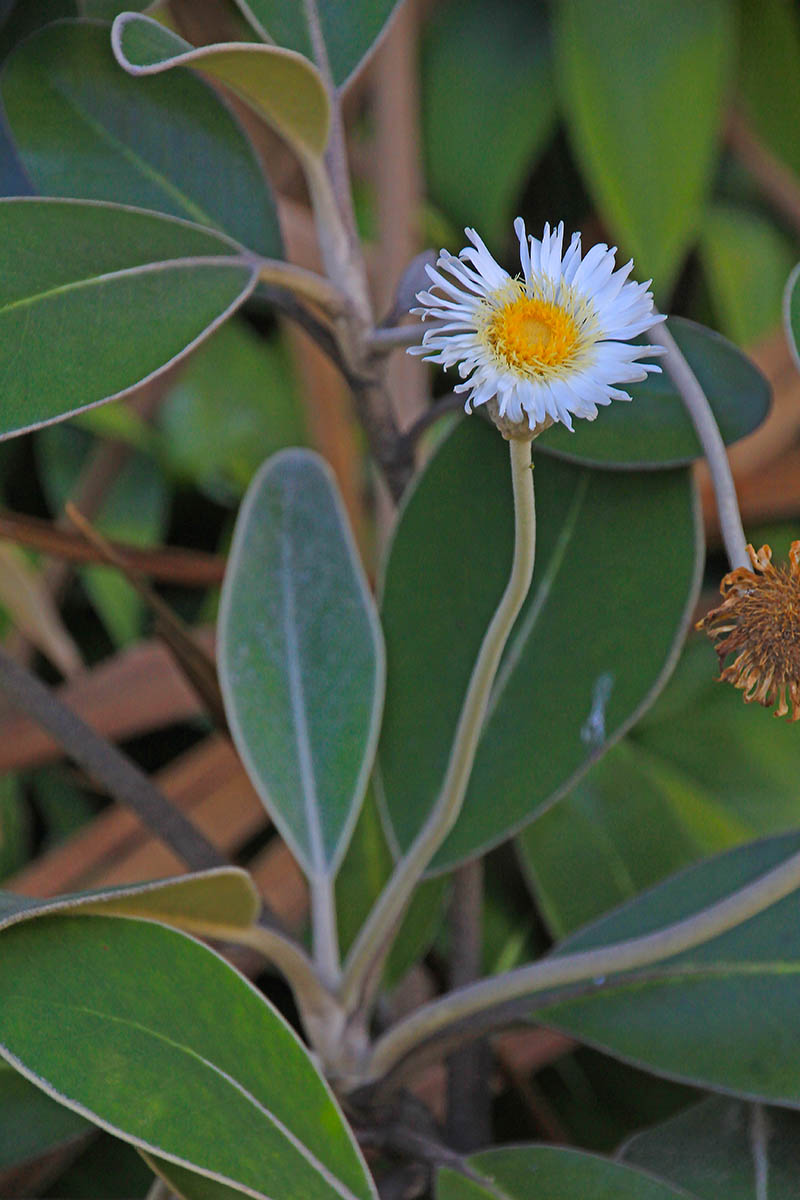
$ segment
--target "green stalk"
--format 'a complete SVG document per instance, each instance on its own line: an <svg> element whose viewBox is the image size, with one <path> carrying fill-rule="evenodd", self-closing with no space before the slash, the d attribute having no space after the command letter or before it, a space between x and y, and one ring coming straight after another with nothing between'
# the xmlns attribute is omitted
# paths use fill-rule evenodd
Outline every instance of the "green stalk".
<svg viewBox="0 0 800 1200"><path fill-rule="evenodd" d="M531 1015L536 996L578 983L594 981L599 985L610 975L650 966L702 944L734 928L791 894L800 887L800 852L732 894L693 915L657 931L590 950L549 957L502 975L490 977L451 993L420 1008L392 1028L375 1045L360 1084L376 1081L395 1071L411 1054L435 1043L446 1043L453 1034L478 1036L502 1024Z"/></svg>
<svg viewBox="0 0 800 1200"><path fill-rule="evenodd" d="M515 537L514 556L509 581L481 645L469 683L456 730L443 786L429 817L396 869L364 924L345 964L340 994L344 1009L350 1014L367 1013L380 979L381 969L416 885L457 819L464 800L492 688L503 650L531 585L535 552L535 512L530 440L511 440L509 444L515 515Z"/></svg>

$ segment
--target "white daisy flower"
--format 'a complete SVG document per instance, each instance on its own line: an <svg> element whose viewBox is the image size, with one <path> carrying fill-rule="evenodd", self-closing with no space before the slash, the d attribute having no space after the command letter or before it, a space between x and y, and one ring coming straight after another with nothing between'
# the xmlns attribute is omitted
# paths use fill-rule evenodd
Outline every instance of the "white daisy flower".
<svg viewBox="0 0 800 1200"><path fill-rule="evenodd" d="M486 403L505 434L521 426L535 434L557 421L572 429L572 416L595 419L599 405L632 398L617 385L640 381L660 367L637 359L662 352L660 347L625 344L665 318L655 313L649 284L626 283L633 261L615 270L615 249L597 243L582 257L580 234L573 234L569 247L563 252L564 223L553 231L546 224L542 240L527 236L523 220L518 217L513 226L519 240L522 277L513 278L496 262L475 230L465 229L471 244L457 256L442 250L435 267L426 268L436 290L419 292L417 315L445 322L425 331L421 345L409 350L448 368L457 364L463 381L454 390L467 393L465 411Z"/></svg>

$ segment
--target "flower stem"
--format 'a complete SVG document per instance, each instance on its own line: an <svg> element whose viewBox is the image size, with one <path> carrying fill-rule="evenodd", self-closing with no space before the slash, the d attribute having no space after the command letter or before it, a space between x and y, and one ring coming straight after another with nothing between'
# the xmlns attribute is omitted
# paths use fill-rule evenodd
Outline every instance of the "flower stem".
<svg viewBox="0 0 800 1200"><path fill-rule="evenodd" d="M478 653L460 715L442 788L434 807L407 853L401 860L362 928L346 962L340 996L345 1009L352 1014L368 1010L379 981L381 968L415 886L453 826L460 812L471 773L491 690L506 642L529 589L533 573L535 549L535 511L530 441L511 440L509 444L515 513L515 548L510 578Z"/></svg>
<svg viewBox="0 0 800 1200"><path fill-rule="evenodd" d="M731 568L751 566L745 549L746 543L736 492L725 445L709 402L700 384L665 323L661 323L647 334L651 343L665 346L664 364L680 394L697 434L707 461L715 494L720 527Z"/></svg>
<svg viewBox="0 0 800 1200"><path fill-rule="evenodd" d="M462 1041L466 1029L474 1037L511 1020L530 1015L535 996L581 982L596 981L599 987L607 976L648 966L703 944L754 917L800 888L800 852L730 895L695 914L655 932L586 951L549 957L511 972L488 978L453 992L421 1008L395 1026L375 1044L362 1084L381 1079L394 1070L414 1051L437 1040L444 1042L458 1029Z"/></svg>

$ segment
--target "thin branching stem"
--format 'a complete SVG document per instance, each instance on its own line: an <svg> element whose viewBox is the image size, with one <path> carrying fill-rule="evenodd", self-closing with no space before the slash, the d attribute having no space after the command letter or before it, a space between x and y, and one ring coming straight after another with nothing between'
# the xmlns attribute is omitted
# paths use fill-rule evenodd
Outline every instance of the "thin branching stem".
<svg viewBox="0 0 800 1200"><path fill-rule="evenodd" d="M509 443L515 511L515 550L509 582L480 647L460 715L442 788L430 815L405 856L401 859L359 934L346 963L340 995L346 1011L364 1020L371 1007L380 979L381 969L414 889L460 813L472 769L491 690L505 644L530 587L533 572L535 549L535 511L530 442L513 440Z"/></svg>
<svg viewBox="0 0 800 1200"><path fill-rule="evenodd" d="M724 441L705 393L683 354L663 322L647 334L651 343L665 347L664 365L678 390L698 436L706 458L716 499L719 521L725 547L732 569L751 566L746 550L746 542L733 478Z"/></svg>

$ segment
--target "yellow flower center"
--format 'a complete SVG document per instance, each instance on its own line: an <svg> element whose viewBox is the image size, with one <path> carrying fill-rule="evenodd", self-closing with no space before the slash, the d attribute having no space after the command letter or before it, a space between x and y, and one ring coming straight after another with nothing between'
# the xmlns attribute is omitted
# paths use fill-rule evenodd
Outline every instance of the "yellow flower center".
<svg viewBox="0 0 800 1200"><path fill-rule="evenodd" d="M522 294L511 299L494 311L486 329L485 336L494 354L503 361L508 368L527 374L537 374L544 369L562 366L571 360L580 341L580 331L573 317L561 306L553 302L535 298Z"/></svg>

